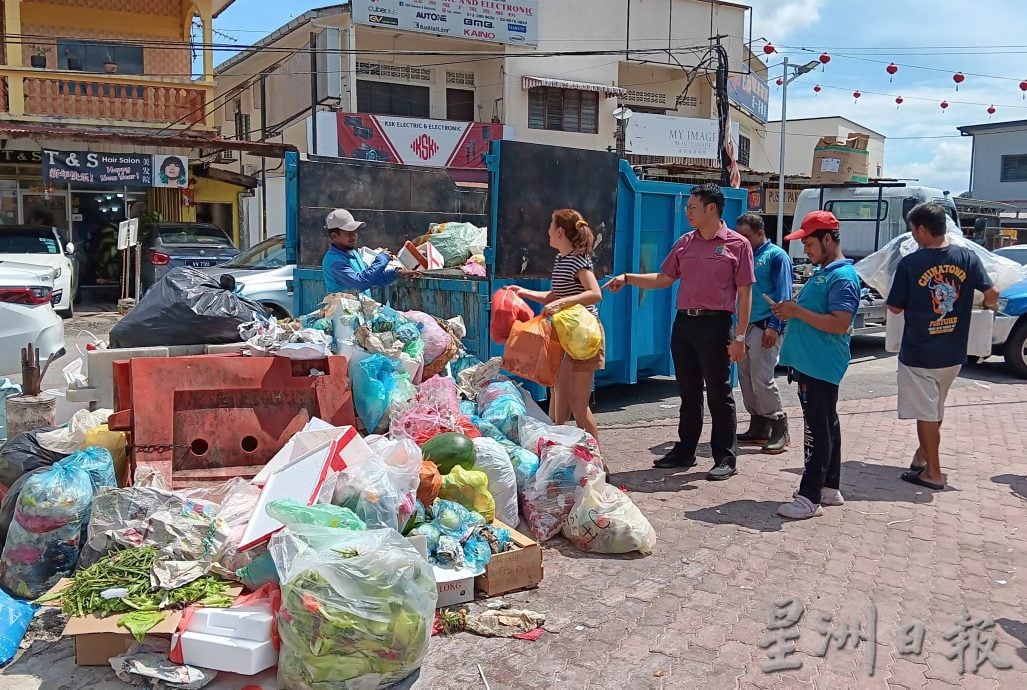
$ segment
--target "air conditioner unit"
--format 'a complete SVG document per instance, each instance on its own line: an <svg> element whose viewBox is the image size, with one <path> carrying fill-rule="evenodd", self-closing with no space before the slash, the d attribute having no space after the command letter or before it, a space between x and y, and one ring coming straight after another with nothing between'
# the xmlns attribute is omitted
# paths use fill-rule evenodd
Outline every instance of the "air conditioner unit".
<svg viewBox="0 0 1027 690"><path fill-rule="evenodd" d="M216 163L230 163L238 161L238 152L233 150L223 150L218 152L216 159Z"/></svg>

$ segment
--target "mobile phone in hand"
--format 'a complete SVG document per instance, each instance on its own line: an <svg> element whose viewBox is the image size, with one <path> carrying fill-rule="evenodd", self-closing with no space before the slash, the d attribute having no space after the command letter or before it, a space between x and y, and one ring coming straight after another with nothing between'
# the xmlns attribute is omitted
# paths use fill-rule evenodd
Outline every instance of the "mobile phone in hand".
<svg viewBox="0 0 1027 690"><path fill-rule="evenodd" d="M778 303L773 300L770 296L766 294L762 294L763 299L767 301L771 306L776 306Z"/></svg>

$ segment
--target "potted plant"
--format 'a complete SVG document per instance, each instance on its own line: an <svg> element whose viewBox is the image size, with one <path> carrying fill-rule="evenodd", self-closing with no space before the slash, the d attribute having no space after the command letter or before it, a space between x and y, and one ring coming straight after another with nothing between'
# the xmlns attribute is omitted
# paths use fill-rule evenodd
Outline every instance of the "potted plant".
<svg viewBox="0 0 1027 690"><path fill-rule="evenodd" d="M67 69L73 71L82 71L82 65L81 60L77 53L68 48L64 50L67 62Z"/></svg>
<svg viewBox="0 0 1027 690"><path fill-rule="evenodd" d="M33 68L47 68L47 55L49 51L48 47L36 45L32 49L32 54L30 59L30 63Z"/></svg>
<svg viewBox="0 0 1027 690"><path fill-rule="evenodd" d="M106 59L104 65L105 72L109 74L114 74L117 72L118 66L117 64L109 52L106 52Z"/></svg>

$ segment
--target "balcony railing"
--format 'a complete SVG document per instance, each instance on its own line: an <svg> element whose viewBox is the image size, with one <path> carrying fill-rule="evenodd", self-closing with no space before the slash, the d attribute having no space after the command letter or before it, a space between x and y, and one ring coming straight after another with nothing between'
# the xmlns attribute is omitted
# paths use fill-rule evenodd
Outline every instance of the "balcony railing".
<svg viewBox="0 0 1027 690"><path fill-rule="evenodd" d="M204 126L207 120L206 105L213 94L213 86L209 84L171 82L154 78L114 75L83 74L75 72L45 72L35 69L0 68L0 75L3 79L3 98L5 117L12 118L24 115L26 119L55 118L67 121L124 123L165 126L171 123ZM11 88L17 80L22 88Z"/></svg>

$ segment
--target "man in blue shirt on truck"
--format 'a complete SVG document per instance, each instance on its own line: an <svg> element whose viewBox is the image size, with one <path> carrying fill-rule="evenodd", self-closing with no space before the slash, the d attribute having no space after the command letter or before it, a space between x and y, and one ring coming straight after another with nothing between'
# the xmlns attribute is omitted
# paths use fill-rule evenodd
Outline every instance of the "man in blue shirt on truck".
<svg viewBox="0 0 1027 690"><path fill-rule="evenodd" d="M775 377L785 324L772 313L769 299L774 303L790 300L792 295L792 264L787 252L767 239L762 218L757 214L745 213L736 220L736 229L753 247L755 278L749 324L745 332L745 342L748 356L739 363L739 381L744 405L750 416L749 430L737 436L738 442L762 445L762 453L779 454L784 452L790 441L787 421Z"/></svg>
<svg viewBox="0 0 1027 690"><path fill-rule="evenodd" d="M322 272L327 293L345 292L366 293L373 287L382 287L393 283L397 278L411 276L413 272L388 266L392 258L386 251L380 252L369 267L363 259L357 247L357 232L367 224L355 220L351 213L344 209L335 209L326 217L325 228L330 240L330 245L323 259Z"/></svg>
<svg viewBox="0 0 1027 690"><path fill-rule="evenodd" d="M846 259L841 251L839 220L829 211L813 211L805 216L799 230L786 236L787 241L801 240L806 256L817 269L803 286L796 300L779 302L772 307L773 315L788 322L781 353L781 364L791 368L790 378L796 379L805 428L804 453L804 469L799 488L790 503L780 505L776 513L790 519L805 519L822 515L822 505L841 506L844 502L840 489L841 457L841 437L837 406L840 383L849 365L851 328L860 300L860 282L851 259Z"/></svg>

